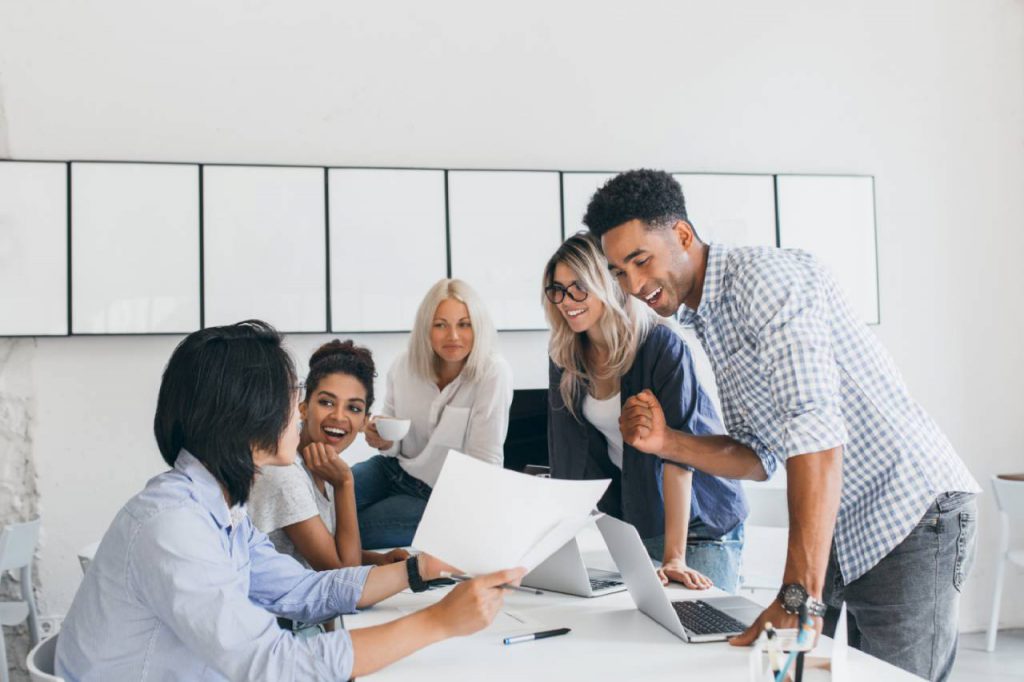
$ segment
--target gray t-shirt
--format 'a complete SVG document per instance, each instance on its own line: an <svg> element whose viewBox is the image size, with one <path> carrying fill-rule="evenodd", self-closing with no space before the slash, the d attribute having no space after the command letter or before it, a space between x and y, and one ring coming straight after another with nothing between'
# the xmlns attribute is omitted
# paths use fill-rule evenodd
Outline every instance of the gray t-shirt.
<svg viewBox="0 0 1024 682"><path fill-rule="evenodd" d="M292 556L305 566L310 566L299 553L282 528L319 515L330 534L334 534L336 526L333 486L325 482L326 495L322 494L316 486L310 473L304 466L300 455L296 455L294 463L287 466L269 466L261 467L249 497L248 512L253 524L267 535L278 551Z"/></svg>

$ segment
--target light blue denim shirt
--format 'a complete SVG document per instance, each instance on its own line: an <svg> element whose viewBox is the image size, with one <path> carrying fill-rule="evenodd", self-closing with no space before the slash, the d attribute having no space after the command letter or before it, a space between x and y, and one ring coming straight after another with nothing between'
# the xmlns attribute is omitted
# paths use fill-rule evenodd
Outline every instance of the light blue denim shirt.
<svg viewBox="0 0 1024 682"><path fill-rule="evenodd" d="M316 623L355 609L370 567L313 572L277 551L240 508L229 510L217 481L196 458L182 450L173 469L157 476L121 509L105 535L79 589L59 635L55 672L67 681L110 680L346 680L352 675L353 655L350 635L342 630L302 640L277 625L275 616Z"/></svg>

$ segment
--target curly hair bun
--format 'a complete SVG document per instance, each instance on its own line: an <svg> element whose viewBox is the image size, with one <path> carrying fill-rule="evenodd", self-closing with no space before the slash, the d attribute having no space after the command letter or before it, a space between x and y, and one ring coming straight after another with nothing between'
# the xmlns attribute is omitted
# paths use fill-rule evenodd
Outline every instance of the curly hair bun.
<svg viewBox="0 0 1024 682"><path fill-rule="evenodd" d="M310 357L309 366L311 370L320 362L329 358L339 357L350 358L358 362L365 363L373 367L373 360L371 351L365 347L357 346L351 339L343 341L335 339L320 346Z"/></svg>
<svg viewBox="0 0 1024 682"><path fill-rule="evenodd" d="M372 406L374 398L374 381L376 370L371 351L367 348L357 345L351 340L342 341L335 339L320 346L311 356L309 362L309 371L306 381L306 400L308 400L325 376L337 373L350 375L356 378L363 384L367 394L367 408Z"/></svg>

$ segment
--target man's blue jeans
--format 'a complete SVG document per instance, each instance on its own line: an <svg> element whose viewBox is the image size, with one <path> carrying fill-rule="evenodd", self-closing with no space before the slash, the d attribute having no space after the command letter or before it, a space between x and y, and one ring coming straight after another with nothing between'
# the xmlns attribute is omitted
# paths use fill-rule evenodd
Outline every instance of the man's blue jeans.
<svg viewBox="0 0 1024 682"><path fill-rule="evenodd" d="M830 636L834 633L841 603L846 601L849 643L867 653L929 680L944 681L950 674L956 654L960 593L974 560L977 513L973 494L956 492L940 494L909 536L865 574L848 584L843 581L833 548L826 575L824 599L828 607L824 630Z"/></svg>
<svg viewBox="0 0 1024 682"><path fill-rule="evenodd" d="M715 587L734 594L739 586L739 574L741 565L744 527L741 523L725 536L715 536L701 520L691 522L688 530L686 554L687 566L702 573L712 581ZM643 539L644 544L650 556L658 561L662 560L664 552L664 536Z"/></svg>
<svg viewBox="0 0 1024 682"><path fill-rule="evenodd" d="M410 546L432 490L430 486L405 472L395 457L377 455L352 467L361 542L364 549L377 549Z"/></svg>

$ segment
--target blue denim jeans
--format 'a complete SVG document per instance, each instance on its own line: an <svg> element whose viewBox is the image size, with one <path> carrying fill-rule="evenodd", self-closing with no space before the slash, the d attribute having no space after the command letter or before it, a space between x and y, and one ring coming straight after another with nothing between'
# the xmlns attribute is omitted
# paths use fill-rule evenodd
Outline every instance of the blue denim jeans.
<svg viewBox="0 0 1024 682"><path fill-rule="evenodd" d="M364 549L378 549L410 546L432 490L430 486L405 472L396 458L377 455L352 467L355 486L355 495L361 540Z"/></svg>
<svg viewBox="0 0 1024 682"><path fill-rule="evenodd" d="M743 542L743 523L724 536L715 536L702 521L697 520L690 523L687 537L686 562L689 567L707 576L715 586L727 592L734 593L738 591ZM643 539L644 544L650 556L659 561L663 559L665 542L664 536Z"/></svg>
<svg viewBox="0 0 1024 682"><path fill-rule="evenodd" d="M828 607L823 631L830 636L834 633L841 603L847 604L847 628L850 645L926 679L944 682L951 672L957 648L959 597L975 556L977 514L974 494L957 492L940 494L908 537L866 573L848 584L843 581L833 546L826 575L824 599Z"/></svg>

